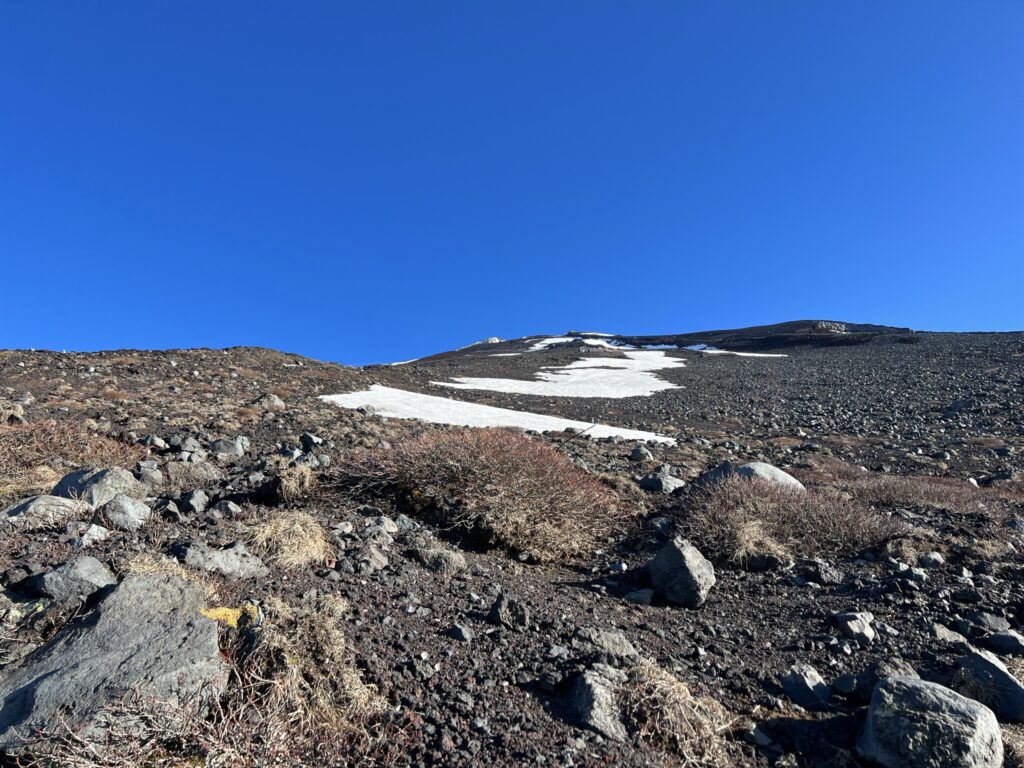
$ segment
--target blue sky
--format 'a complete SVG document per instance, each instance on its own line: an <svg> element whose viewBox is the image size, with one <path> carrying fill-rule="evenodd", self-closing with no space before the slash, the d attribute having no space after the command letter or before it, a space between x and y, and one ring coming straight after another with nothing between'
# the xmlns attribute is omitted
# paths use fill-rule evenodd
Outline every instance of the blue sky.
<svg viewBox="0 0 1024 768"><path fill-rule="evenodd" d="M669 332L828 317L936 329L1024 329L1024 2L883 0L471 2L169 2L3 0L0 4L0 346L69 349L263 345L349 363L411 358L492 335L509 337L579 328L612 332Z"/></svg>

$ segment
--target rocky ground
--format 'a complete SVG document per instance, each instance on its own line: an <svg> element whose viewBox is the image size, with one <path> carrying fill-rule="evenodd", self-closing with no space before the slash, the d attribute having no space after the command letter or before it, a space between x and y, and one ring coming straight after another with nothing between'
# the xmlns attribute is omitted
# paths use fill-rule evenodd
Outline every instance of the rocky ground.
<svg viewBox="0 0 1024 768"><path fill-rule="evenodd" d="M527 353L529 340L481 345L407 365L348 368L261 349L89 353L0 352L0 537L0 759L6 765L818 765L1023 766L1024 686L1017 679L1024 651L1020 548L1024 545L1024 336L1013 334L913 334L866 327L851 343L819 343L787 328L778 345L762 332L752 348L784 348L785 358L710 356L673 349L688 364L658 373L680 387L637 398L556 398L437 388L429 382L462 375L531 379L542 368L612 351L565 344ZM678 443L646 445L560 433L507 443L497 472L479 449L459 456L461 430L337 408L317 396L362 390L373 383L504 407L658 432ZM379 467L411 446L442 446L458 472L429 477L437 462L389 475ZM583 520L579 546L544 548L580 525L563 506L611 499L618 524ZM498 516L467 528L451 510ZM524 503L533 517L510 531ZM457 485L485 478L486 492Z"/></svg>

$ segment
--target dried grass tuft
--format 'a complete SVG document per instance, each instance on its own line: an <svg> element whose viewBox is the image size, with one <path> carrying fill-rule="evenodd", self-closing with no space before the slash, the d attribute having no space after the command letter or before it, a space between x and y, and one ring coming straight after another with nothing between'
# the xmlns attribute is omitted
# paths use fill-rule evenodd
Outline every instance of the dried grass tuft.
<svg viewBox="0 0 1024 768"><path fill-rule="evenodd" d="M331 556L332 551L324 529L314 516L297 510L278 513L256 526L251 535L252 545L278 566L288 569L299 568L322 564Z"/></svg>
<svg viewBox="0 0 1024 768"><path fill-rule="evenodd" d="M725 737L736 721L720 703L708 697L694 695L684 683L668 672L649 660L642 660L630 671L629 678L619 691L619 701L628 727L640 740L654 748L670 754L677 759L676 764L689 768L732 768L739 763L736 747Z"/></svg>

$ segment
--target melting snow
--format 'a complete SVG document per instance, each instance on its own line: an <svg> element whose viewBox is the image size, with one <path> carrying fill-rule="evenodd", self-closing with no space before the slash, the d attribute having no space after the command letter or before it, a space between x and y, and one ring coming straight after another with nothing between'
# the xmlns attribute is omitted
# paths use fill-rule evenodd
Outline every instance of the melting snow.
<svg viewBox="0 0 1024 768"><path fill-rule="evenodd" d="M689 350L699 352L710 355L724 355L744 357L763 358L787 358L788 354L759 353L739 352L723 350L704 344L696 344L684 348Z"/></svg>
<svg viewBox="0 0 1024 768"><path fill-rule="evenodd" d="M585 397L618 398L645 396L678 386L656 376L654 372L663 369L685 367L683 359L669 357L661 351L626 351L623 358L587 358L578 360L565 367L552 367L539 372L535 381L495 378L459 377L447 382L431 382L432 384L459 389L475 389L517 394L564 397Z"/></svg>
<svg viewBox="0 0 1024 768"><path fill-rule="evenodd" d="M586 432L587 437L596 438L617 436L627 439L675 444L674 439L651 432L621 428L490 406L401 390L373 384L369 390L352 393L320 396L322 400L344 408L353 409L368 405L373 407L380 416L415 419L436 423L475 427L512 427L539 432L564 430L568 428Z"/></svg>

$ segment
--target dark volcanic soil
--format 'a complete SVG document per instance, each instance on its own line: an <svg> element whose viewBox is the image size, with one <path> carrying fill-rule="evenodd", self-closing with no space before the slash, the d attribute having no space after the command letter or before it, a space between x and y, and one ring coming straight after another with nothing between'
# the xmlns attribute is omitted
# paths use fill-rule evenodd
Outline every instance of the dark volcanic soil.
<svg viewBox="0 0 1024 768"><path fill-rule="evenodd" d="M429 383L458 375L530 379L539 369L605 353L569 345L507 358L490 355L526 349L527 341L475 347L425 362L354 369L259 349L94 353L0 352L0 411L32 426L53 418L140 446L170 479L189 436L207 450L211 440L242 435L252 443L243 456L190 455L190 464L209 463L219 471L153 488L149 496L180 502L183 494L201 487L213 502L231 499L242 511L161 516L139 532L117 532L86 551L115 570L133 552L171 553L184 540L221 546L246 538L251 525L269 507L311 511L331 533L337 562L239 582L219 577L224 601L260 600L271 594L297 606L313 594L336 593L349 599L348 634L363 678L377 686L393 710L385 716L400 724L399 765L671 765L674 761L633 734L618 742L572 722L567 707L574 678L597 660L624 667L631 662L580 637L580 630L618 630L645 656L734 713L738 761L748 765L859 765L853 750L865 703L835 684L833 701L811 713L787 698L779 682L793 663L811 664L829 684L897 656L927 679L950 684L959 646L936 637L936 623L981 644L996 625L1024 631L1024 595L1018 514L1024 512L1024 335L872 333L855 345L789 345L782 359L707 356L680 350L687 367L658 373L681 388L630 399L551 398L444 389ZM430 548L459 549L461 544L412 514L396 495L357 493L344 483L345 465L357 450L382 451L421 432L448 428L379 418L325 404L317 396L364 389L374 383L505 407L658 432L678 438L677 446L652 445L650 460L631 461L632 442L587 440L564 434L543 436L587 469L629 487L643 522L579 564L538 565L503 552L464 547L466 568L452 575L425 567L417 553ZM844 554L822 553L818 563L799 555L784 567L755 572L716 562L718 583L698 609L629 603L623 596L648 585L642 566L677 533L698 535L689 528L697 476L722 462L768 461L813 486L853 493L850 477L915 475L977 482L977 501L896 500L884 510L912 526L910 535L874 549ZM7 601L29 601L19 582L73 558L77 527L64 527L8 538L0 552ZM254 471L271 478L284 448L292 459L309 453L302 434L316 435L331 464L314 467L319 486L298 498L276 500ZM46 604L44 621L21 622L12 628L20 642L7 658L11 664L47 638L79 607ZM871 611L879 634L872 643L850 642L835 625L837 611ZM530 618L514 630L488 622L488 611L502 592L526 606ZM665 463L688 484L671 495L638 491L634 481ZM45 480L36 487L0 477L0 507L50 489ZM919 577L917 556L940 551L945 563ZM381 535L378 516L400 521L400 530ZM366 548L373 546L386 564L366 565ZM279 410L258 401L272 392L284 402ZM74 468L55 459L49 469L58 477ZM452 637L456 623L471 630L469 642ZM1019 737L1006 726L1007 744ZM834 577L817 578L824 565Z"/></svg>

